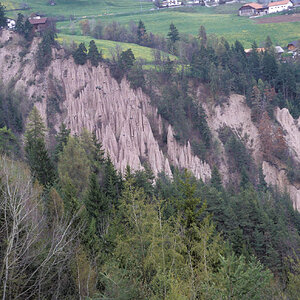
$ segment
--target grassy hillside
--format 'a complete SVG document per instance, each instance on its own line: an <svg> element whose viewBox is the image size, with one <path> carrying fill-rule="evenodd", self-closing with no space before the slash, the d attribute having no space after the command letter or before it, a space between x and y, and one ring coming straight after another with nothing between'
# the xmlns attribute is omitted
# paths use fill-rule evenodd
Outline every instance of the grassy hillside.
<svg viewBox="0 0 300 300"><path fill-rule="evenodd" d="M145 24L148 31L161 34L166 35L169 29L170 22L173 22L178 29L180 33L196 35L201 24L205 26L209 34L215 34L218 36L224 36L229 42L233 42L238 39L243 43L245 47L250 47L254 39L259 43L265 40L266 36L270 35L275 44L284 46L292 40L300 39L300 22L288 23L255 24L255 19L251 19L237 16L236 12L240 4L234 4L232 5L225 5L214 8L200 7L181 9L167 9L151 11L135 14L129 14L109 16L105 16L98 18L105 23L116 21L122 24L127 24L131 21L138 22L141 18ZM77 34L81 34L78 24L79 20L74 23L66 22L62 22L58 24L58 28L65 33L70 33L72 29Z"/></svg>
<svg viewBox="0 0 300 300"><path fill-rule="evenodd" d="M105 14L109 14L124 13L140 11L142 6L142 9L149 9L153 7L153 5L151 2L143 0L117 0L119 1L111 0L55 0L56 4L55 6L48 5L48 0L3 0L2 3L9 9L15 8L19 8L22 3L28 4L31 8L30 12L34 12L38 11L42 13L46 14L50 16L63 16L67 17L71 16L80 17L84 16L88 17L95 16L101 16Z"/></svg>
<svg viewBox="0 0 300 300"><path fill-rule="evenodd" d="M116 42L105 40L96 40L94 39L98 49L103 51L103 55L106 59L107 58L111 57L111 51L115 48L117 44L124 50L131 48L134 54L136 59L142 59L149 63L153 61L153 57L152 53L153 49L146 47L140 46L135 44L127 43ZM85 43L86 47L88 47L90 40L94 38L86 36L78 36L63 34L58 34L58 39L57 37L58 42L63 43L69 44L73 41L77 43L81 43L81 42ZM172 59L175 59L175 56L171 56Z"/></svg>
<svg viewBox="0 0 300 300"><path fill-rule="evenodd" d="M51 6L47 5L47 0L27 0L27 2L33 9L25 12L38 11L50 16L64 16L68 19L71 15L80 18L99 19L105 23L116 21L126 25L131 21L137 22L142 18L148 31L165 35L167 34L171 21L175 24L180 33L196 35L200 25L204 25L208 33L220 36L224 36L229 42L233 42L238 39L243 43L245 47L250 47L251 43L255 40L259 43L265 40L267 34L271 37L275 44L284 46L292 40L300 39L300 22L286 23L256 24L254 19L237 16L238 8L242 5L238 3L222 5L218 7L193 7L153 10L153 5L151 1L127 0L112 1L82 0L56 0L57 6ZM61 31L62 34L70 34L71 31L77 35L81 35L78 24L80 19L73 21L58 22L57 26ZM18 7L23 0L8 0L4 1L8 8L14 7ZM143 10L141 13L141 6Z"/></svg>

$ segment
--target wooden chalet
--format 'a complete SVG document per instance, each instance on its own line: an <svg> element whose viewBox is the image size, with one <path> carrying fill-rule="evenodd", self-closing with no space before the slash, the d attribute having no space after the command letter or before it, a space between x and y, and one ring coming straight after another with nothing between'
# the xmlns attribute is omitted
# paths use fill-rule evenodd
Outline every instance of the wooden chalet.
<svg viewBox="0 0 300 300"><path fill-rule="evenodd" d="M35 32L39 32L44 30L48 28L50 24L50 23L47 17L33 16L28 19L29 21L33 26L34 33Z"/></svg>

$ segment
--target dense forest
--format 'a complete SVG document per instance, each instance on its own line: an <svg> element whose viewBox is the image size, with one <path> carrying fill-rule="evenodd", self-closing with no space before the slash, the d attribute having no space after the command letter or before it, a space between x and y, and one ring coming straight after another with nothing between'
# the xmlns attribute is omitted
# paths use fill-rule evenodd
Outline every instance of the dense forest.
<svg viewBox="0 0 300 300"><path fill-rule="evenodd" d="M49 154L45 144L45 128L36 107L31 112L24 136L25 140L24 151L26 164L17 159L19 150L10 130L5 128L1 130L1 249L1 292L3 299L24 299L39 298L74 299L88 297L95 299L282 299L297 299L299 295L299 275L300 215L293 208L288 196L280 193L274 188L268 188L262 176L258 185L254 187L250 182L243 181L238 192L224 188L217 168L213 169L211 183L205 184L187 171L174 170L173 180L162 174L155 180L150 169L133 172L128 165L125 176L119 174L93 134L83 130L81 136L72 136L63 124L56 138L56 148Z"/></svg>
<svg viewBox="0 0 300 300"><path fill-rule="evenodd" d="M46 127L38 110L30 104L25 95L17 94L12 87L1 87L0 98L0 295L6 299L300 299L300 213L294 210L288 195L266 184L262 170L255 165L248 150L239 138L230 128L224 127L219 134L231 164L232 172L240 175L224 188L217 163L213 163L212 178L206 183L197 179L188 171L172 167L173 179L161 173L156 179L145 161L143 170L134 171L128 166L124 175L117 171L94 133L83 128L80 135L72 135L65 124L61 124L53 145L48 145ZM264 142L263 158L275 164L279 161L288 165L290 180L299 181L299 169L288 152L280 127L270 127L275 106L287 107L295 118L300 115L300 65L296 61L282 60L278 58L270 39L266 40L264 53L258 53L256 43L248 57L239 41L230 46L225 40L206 35L204 26L200 28L198 37L182 38L172 23L165 50L178 56L176 62L154 50L153 68L143 68L143 62L136 61L131 50L117 51L111 60L104 59L92 40L87 51L84 44L66 47L66 55L72 55L75 63L96 66L101 62L108 65L113 76L119 81L126 76L133 89L142 88L151 98L152 104L157 106L160 114L176 129L176 139L183 143L190 138L195 153L210 162L218 162L204 109L194 101L196 87L204 86L207 99L217 104L226 103L229 94L233 92L245 95L255 123ZM49 30L41 39L35 59L36 68L42 72L51 62L51 47L60 47L55 40L55 32ZM20 14L17 30L30 44L33 37L29 34L23 18ZM148 39L145 26L139 22L136 39L142 43ZM26 123L23 113L30 110Z"/></svg>

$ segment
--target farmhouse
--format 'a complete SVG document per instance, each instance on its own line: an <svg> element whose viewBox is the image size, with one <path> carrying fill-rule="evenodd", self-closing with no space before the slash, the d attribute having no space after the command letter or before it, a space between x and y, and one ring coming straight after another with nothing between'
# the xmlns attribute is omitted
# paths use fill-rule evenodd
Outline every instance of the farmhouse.
<svg viewBox="0 0 300 300"><path fill-rule="evenodd" d="M44 30L50 26L48 25L50 25L47 17L43 17L36 15L32 15L28 20L33 26L34 33L35 32L39 32Z"/></svg>
<svg viewBox="0 0 300 300"><path fill-rule="evenodd" d="M271 2L267 5L263 5L258 3L251 2L253 3L247 3L242 6L239 10L239 15L242 16L256 16L274 13L283 11L288 9L293 6L293 3L289 0L280 0L282 1ZM295 1L299 1L297 0L292 0Z"/></svg>
<svg viewBox="0 0 300 300"><path fill-rule="evenodd" d="M268 8L268 12L269 14L283 11L288 9L293 6L292 2L289 0L281 0L283 1L271 2L269 3Z"/></svg>
<svg viewBox="0 0 300 300"><path fill-rule="evenodd" d="M262 5L258 3L245 3L239 10L239 15L242 16L247 16L262 15L267 14L267 8Z"/></svg>

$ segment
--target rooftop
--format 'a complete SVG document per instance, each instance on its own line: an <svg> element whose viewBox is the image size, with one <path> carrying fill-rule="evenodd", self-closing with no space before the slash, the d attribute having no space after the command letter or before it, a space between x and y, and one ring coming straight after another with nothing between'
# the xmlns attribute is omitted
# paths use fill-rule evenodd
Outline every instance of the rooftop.
<svg viewBox="0 0 300 300"><path fill-rule="evenodd" d="M47 21L47 17L43 17L45 18L29 18L29 22L33 25L41 24L45 24Z"/></svg>
<svg viewBox="0 0 300 300"><path fill-rule="evenodd" d="M291 1L289 0L281 0L283 1L270 2L268 5L268 7L276 6L285 5L289 3Z"/></svg>
<svg viewBox="0 0 300 300"><path fill-rule="evenodd" d="M264 7L261 5L261 4L253 2L249 3L247 3L242 6L241 8L249 6L255 9L259 9Z"/></svg>

